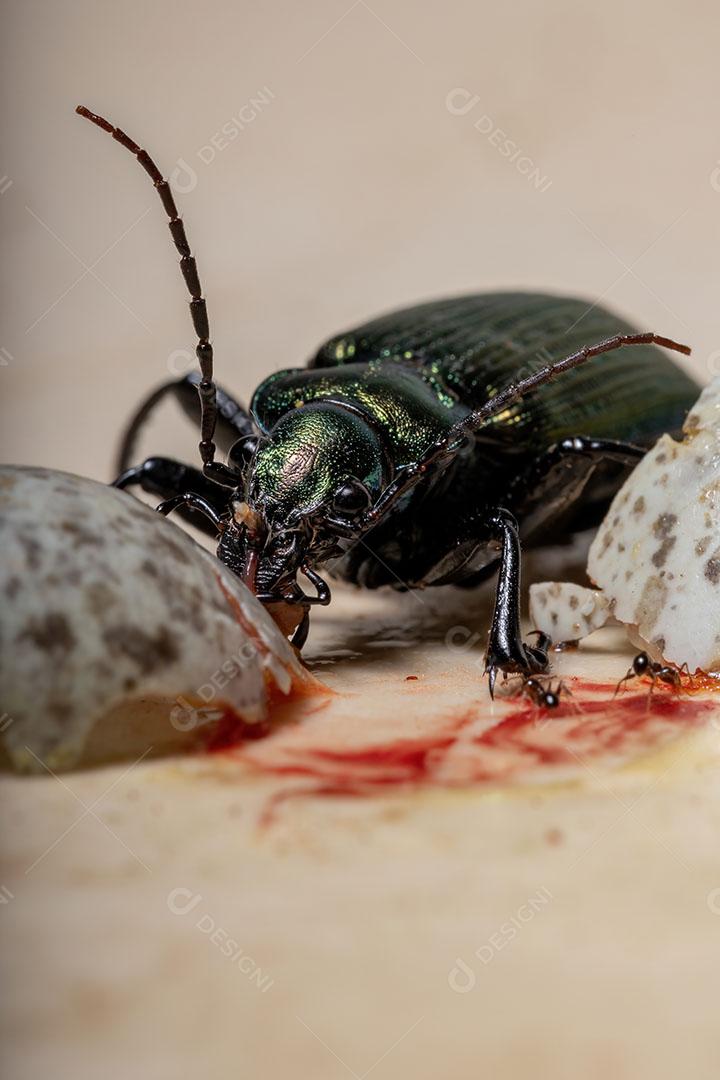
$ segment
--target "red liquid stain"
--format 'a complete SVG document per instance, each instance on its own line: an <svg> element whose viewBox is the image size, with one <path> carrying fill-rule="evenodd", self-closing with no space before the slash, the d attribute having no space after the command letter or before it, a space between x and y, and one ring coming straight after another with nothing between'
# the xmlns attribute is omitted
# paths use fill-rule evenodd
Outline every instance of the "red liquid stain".
<svg viewBox="0 0 720 1080"><path fill-rule="evenodd" d="M284 723L293 719L295 709L299 702L323 695L325 697L313 708L305 707L302 714L307 717L326 708L334 692L323 686L313 679L312 683L294 683L289 694L282 693L275 684L268 680L269 717L260 721L248 722L239 717L230 707L225 707L219 720L213 723L203 735L202 744L207 753L217 753L241 748L244 743L262 740L273 733L277 733Z"/></svg>
<svg viewBox="0 0 720 1080"><path fill-rule="evenodd" d="M268 720L252 723L248 723L236 715L232 710L226 709L220 719L209 728L205 738L205 748L207 752L219 752L231 749L247 741L253 741L267 737L270 733L271 726Z"/></svg>
<svg viewBox="0 0 720 1080"><path fill-rule="evenodd" d="M714 692L720 691L720 679L716 676L710 675L702 671L698 671L693 675L683 677L682 683L684 691L689 693Z"/></svg>
<svg viewBox="0 0 720 1080"><path fill-rule="evenodd" d="M266 825L284 800L307 796L367 796L381 792L408 790L424 787L451 788L488 785L507 786L563 779L581 779L597 766L623 765L665 745L686 732L706 724L713 714L720 719L720 702L637 680L637 685L614 696L616 684L566 680L570 693L555 710L543 710L522 698L506 698L491 716L484 696L474 705L449 714L446 708L435 716L414 719L411 709L388 703L388 717L375 718L364 732L361 714L335 715L335 710L322 717L323 708L304 713L298 722L274 728L269 738L237 746L235 736L248 737L237 729L220 730L215 748L229 751L258 773L283 778L283 787L272 796L262 820Z"/></svg>

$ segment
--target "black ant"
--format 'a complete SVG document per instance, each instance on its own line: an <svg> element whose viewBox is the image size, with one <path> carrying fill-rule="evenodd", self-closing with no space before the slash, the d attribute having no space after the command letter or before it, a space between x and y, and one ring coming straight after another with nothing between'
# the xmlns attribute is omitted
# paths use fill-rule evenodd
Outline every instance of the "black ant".
<svg viewBox="0 0 720 1080"><path fill-rule="evenodd" d="M562 693L565 689L560 680L554 690L550 683L543 683L540 678L530 675L524 677L519 694L528 698L539 708L554 709L559 707ZM548 635L541 631L533 630L528 636L537 636L537 648L546 653L553 643Z"/></svg>
<svg viewBox="0 0 720 1080"><path fill-rule="evenodd" d="M549 709L556 709L560 704L562 692L564 688L562 682L558 683L554 690L550 684L544 684L538 679L532 676L525 679L521 688L521 694L527 697L538 707Z"/></svg>
<svg viewBox="0 0 720 1080"><path fill-rule="evenodd" d="M682 688L681 672L685 671L689 673L686 663L679 669L661 664L652 660L646 652L639 652L634 658L624 678L618 683L615 693L617 694L621 687L628 681L648 674L651 680L651 689L658 680L678 690Z"/></svg>

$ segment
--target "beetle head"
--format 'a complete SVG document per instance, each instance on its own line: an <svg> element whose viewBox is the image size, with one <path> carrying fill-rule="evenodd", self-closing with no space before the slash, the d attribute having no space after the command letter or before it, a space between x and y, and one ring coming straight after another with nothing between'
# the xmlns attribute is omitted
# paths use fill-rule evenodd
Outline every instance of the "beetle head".
<svg viewBox="0 0 720 1080"><path fill-rule="evenodd" d="M314 568L339 554L362 530L362 518L384 488L386 455L375 431L362 416L339 403L325 401L306 404L282 416L265 438L233 448L231 459L237 464L245 457L244 489L235 494L232 520L221 538L217 555L243 577L247 584L263 599L307 602L296 580L299 571L307 574L322 594L323 582L313 572Z"/></svg>

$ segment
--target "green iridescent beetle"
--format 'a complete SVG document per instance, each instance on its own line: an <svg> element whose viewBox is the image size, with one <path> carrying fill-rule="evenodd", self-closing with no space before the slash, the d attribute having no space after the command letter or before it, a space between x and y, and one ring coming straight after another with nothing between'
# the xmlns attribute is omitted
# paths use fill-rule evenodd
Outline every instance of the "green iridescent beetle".
<svg viewBox="0 0 720 1080"><path fill-rule="evenodd" d="M652 333L639 333L608 311L577 299L525 293L494 293L439 300L388 314L326 342L306 367L275 372L258 387L248 411L215 384L207 312L195 264L169 185L145 150L104 119L79 106L78 110L137 156L161 197L189 293L200 371L157 388L140 407L124 436L117 487L136 485L161 498L160 513L180 512L219 538L217 554L265 602L298 605L298 624L293 640L301 648L307 638L310 606L330 602L330 589L317 570L327 564L333 575L369 588L387 585L400 589L474 584L498 570L497 594L485 661L492 693L498 671L532 677L548 670L548 639L525 644L520 633L520 544L546 544L598 523L628 471L662 432L678 430L699 387L656 346L688 354L690 349ZM173 393L191 417L200 417L202 470L159 456L130 467L136 437L155 404ZM297 581L302 573L316 592L308 596ZM215 460L215 438L227 457L226 465Z"/></svg>

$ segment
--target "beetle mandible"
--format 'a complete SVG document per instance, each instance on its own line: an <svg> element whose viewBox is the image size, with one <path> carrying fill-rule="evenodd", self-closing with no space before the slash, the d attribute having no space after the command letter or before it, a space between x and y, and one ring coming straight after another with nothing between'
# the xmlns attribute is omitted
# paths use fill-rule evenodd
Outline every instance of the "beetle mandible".
<svg viewBox="0 0 720 1080"><path fill-rule="evenodd" d="M136 486L163 499L157 510L190 516L218 539L217 555L266 603L297 604L298 618L293 641L301 649L307 637L310 607L330 602L330 589L317 570L328 563L332 575L371 588L387 585L406 590L448 584L471 586L497 571L498 581L485 663L492 694L498 673L531 676L548 671L547 643L524 643L520 627L520 547L567 539L573 531L598 524L627 473L662 432L678 430L699 389L656 345L689 355L689 348L653 333L639 333L611 312L578 299L531 293L490 293L438 300L387 314L327 341L305 367L274 372L257 387L248 410L215 384L208 317L196 267L170 186L146 151L106 120L80 105L77 110L133 153L149 175L161 199L189 293L199 371L160 386L144 401L125 432L119 459L118 488ZM137 435L155 404L168 394L176 396L187 413L200 420L201 470L161 456L130 465ZM297 574L311 582L315 594L303 592ZM216 461L216 437L227 463Z"/></svg>

